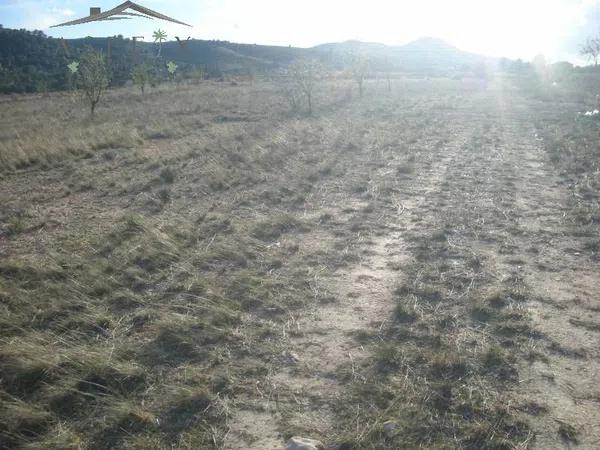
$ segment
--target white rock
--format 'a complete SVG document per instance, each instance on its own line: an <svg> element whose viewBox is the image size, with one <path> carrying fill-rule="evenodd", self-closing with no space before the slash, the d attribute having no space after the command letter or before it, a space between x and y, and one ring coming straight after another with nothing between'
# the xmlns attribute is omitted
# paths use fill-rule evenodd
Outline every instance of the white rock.
<svg viewBox="0 0 600 450"><path fill-rule="evenodd" d="M297 437L292 437L286 444L285 450L324 450L324 445L319 441L307 438Z"/></svg>
<svg viewBox="0 0 600 450"><path fill-rule="evenodd" d="M282 355L284 359L287 364L297 364L300 360L299 356L296 353L288 351L283 351Z"/></svg>

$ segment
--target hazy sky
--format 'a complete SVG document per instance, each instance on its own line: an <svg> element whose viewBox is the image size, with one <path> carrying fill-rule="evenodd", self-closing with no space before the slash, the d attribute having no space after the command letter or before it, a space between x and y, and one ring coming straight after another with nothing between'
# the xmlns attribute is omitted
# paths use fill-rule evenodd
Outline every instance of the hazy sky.
<svg viewBox="0 0 600 450"><path fill-rule="evenodd" d="M544 53L549 60L576 59L578 46L586 37L600 33L600 0L397 0L393 1L307 0L139 0L138 3L193 25L191 29L173 24L141 18L53 29L48 29L49 25L88 15L90 6L100 6L104 10L114 7L124 0L0 0L0 23L9 28L41 29L55 37L105 36L119 34L126 36L143 35L149 40L152 32L159 27L166 30L170 38L190 36L201 39L218 39L249 43L303 46L353 39L390 44L402 44L422 36L440 37L462 49L492 56L530 59L538 53Z"/></svg>

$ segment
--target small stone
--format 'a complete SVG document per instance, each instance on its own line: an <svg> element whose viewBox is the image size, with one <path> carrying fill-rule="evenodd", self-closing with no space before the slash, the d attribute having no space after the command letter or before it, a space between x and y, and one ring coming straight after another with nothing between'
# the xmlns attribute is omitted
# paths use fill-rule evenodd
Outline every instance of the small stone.
<svg viewBox="0 0 600 450"><path fill-rule="evenodd" d="M286 444L285 450L324 450L325 448L323 444L319 441L313 439L298 437L292 437Z"/></svg>
<svg viewBox="0 0 600 450"><path fill-rule="evenodd" d="M288 351L286 351L282 353L282 355L284 359L287 364L297 364L300 360L299 356L296 353Z"/></svg>
<svg viewBox="0 0 600 450"><path fill-rule="evenodd" d="M399 425L395 422L391 421L386 421L383 425L383 431L386 437L390 438L394 437L397 432L398 426Z"/></svg>

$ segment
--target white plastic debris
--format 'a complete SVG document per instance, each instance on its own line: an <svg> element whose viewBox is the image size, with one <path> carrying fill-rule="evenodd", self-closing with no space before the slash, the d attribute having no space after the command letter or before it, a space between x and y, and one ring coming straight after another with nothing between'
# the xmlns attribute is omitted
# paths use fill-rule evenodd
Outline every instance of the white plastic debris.
<svg viewBox="0 0 600 450"><path fill-rule="evenodd" d="M292 437L287 443L285 449L288 450L324 450L323 444L319 441L311 439L299 437Z"/></svg>

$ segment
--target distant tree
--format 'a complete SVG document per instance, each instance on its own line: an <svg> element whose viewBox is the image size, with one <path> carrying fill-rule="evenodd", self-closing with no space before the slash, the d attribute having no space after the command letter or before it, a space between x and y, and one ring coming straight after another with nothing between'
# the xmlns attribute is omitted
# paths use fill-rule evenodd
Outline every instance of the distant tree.
<svg viewBox="0 0 600 450"><path fill-rule="evenodd" d="M102 95L108 86L110 80L108 68L103 54L91 48L87 48L81 55L79 69L78 86L81 90L83 95L88 101L90 105L90 112L92 117L94 117L96 107L99 102Z"/></svg>
<svg viewBox="0 0 600 450"><path fill-rule="evenodd" d="M350 75L357 84L359 90L359 94L362 99L363 93L363 87L365 78L368 74L369 68L369 61L363 54L358 51L353 51L348 55L346 64Z"/></svg>
<svg viewBox="0 0 600 450"><path fill-rule="evenodd" d="M597 67L600 56L600 38L588 38L585 43L581 46L580 50L580 54L588 59L593 61L595 66Z"/></svg>
<svg viewBox="0 0 600 450"><path fill-rule="evenodd" d="M562 61L564 62L558 62L551 65L548 67L549 74L552 78L553 81L563 81L569 78L574 71L574 67L571 63Z"/></svg>
<svg viewBox="0 0 600 450"><path fill-rule="evenodd" d="M251 84L255 84L254 83L256 76L256 68L253 62L246 59L245 58L242 62L243 69L247 76Z"/></svg>
<svg viewBox="0 0 600 450"><path fill-rule="evenodd" d="M391 76L393 68L392 64L391 64L387 58L386 57L380 65L382 71L383 71L387 84L387 89L390 93L392 89L391 84Z"/></svg>
<svg viewBox="0 0 600 450"><path fill-rule="evenodd" d="M289 72L294 82L302 94L306 98L307 104L308 114L312 116L313 106L313 98L314 90L321 76L323 69L321 65L316 60L298 60L290 65Z"/></svg>
<svg viewBox="0 0 600 450"><path fill-rule="evenodd" d="M392 88L391 87L391 74L389 70L388 69L385 73L385 75L387 83L387 88L388 92L391 92Z"/></svg>
<svg viewBox="0 0 600 450"><path fill-rule="evenodd" d="M194 68L190 70L189 77L196 83L197 83L205 79L206 75L206 72L203 66L199 65L194 67Z"/></svg>
<svg viewBox="0 0 600 450"><path fill-rule="evenodd" d="M152 77L152 70L148 64L139 64L133 68L131 76L134 84L140 88L142 95L144 95L146 85L151 83Z"/></svg>

